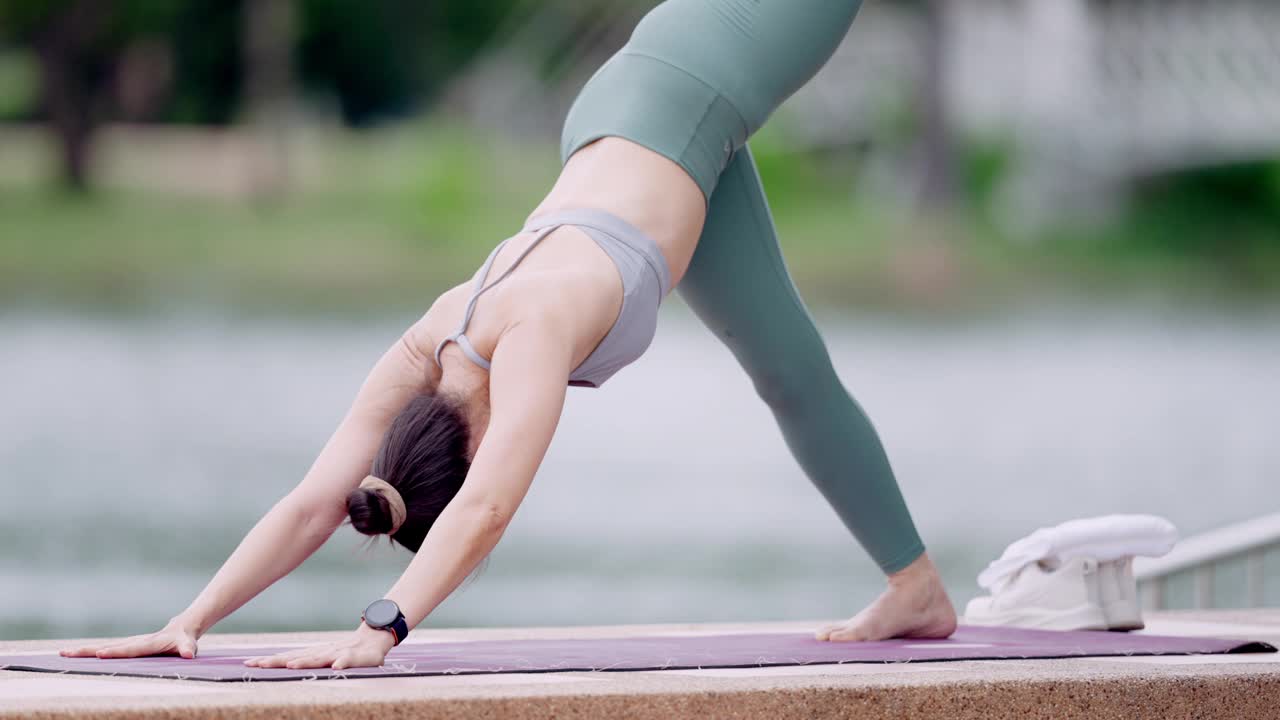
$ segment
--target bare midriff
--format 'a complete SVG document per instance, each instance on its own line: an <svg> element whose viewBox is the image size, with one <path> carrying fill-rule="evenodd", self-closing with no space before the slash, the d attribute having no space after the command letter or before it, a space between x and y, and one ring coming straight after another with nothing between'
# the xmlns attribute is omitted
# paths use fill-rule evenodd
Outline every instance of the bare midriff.
<svg viewBox="0 0 1280 720"><path fill-rule="evenodd" d="M605 137L582 147L569 158L553 188L529 217L557 210L591 208L607 211L629 222L654 240L667 260L674 286L684 274L691 259L706 216L706 201L698 186L683 168L664 156L623 138Z"/></svg>

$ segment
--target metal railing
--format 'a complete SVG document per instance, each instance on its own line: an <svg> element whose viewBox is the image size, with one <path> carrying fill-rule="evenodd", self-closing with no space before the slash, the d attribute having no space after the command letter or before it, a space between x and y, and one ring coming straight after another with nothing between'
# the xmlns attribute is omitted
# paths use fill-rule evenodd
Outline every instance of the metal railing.
<svg viewBox="0 0 1280 720"><path fill-rule="evenodd" d="M1134 571L1140 589L1144 608L1152 610L1168 608L1170 577L1184 573L1191 573L1194 608L1215 608L1215 571L1221 564L1243 560L1245 576L1244 596L1247 607L1262 607L1265 601L1265 556L1268 551L1280 548L1280 512L1183 539L1169 554L1159 558L1135 558Z"/></svg>

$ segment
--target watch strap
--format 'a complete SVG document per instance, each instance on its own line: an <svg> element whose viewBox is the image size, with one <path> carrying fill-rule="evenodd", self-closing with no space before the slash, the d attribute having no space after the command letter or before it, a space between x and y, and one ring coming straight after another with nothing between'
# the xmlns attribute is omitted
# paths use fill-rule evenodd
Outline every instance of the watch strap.
<svg viewBox="0 0 1280 720"><path fill-rule="evenodd" d="M409 630L405 616L401 612L393 622L384 629L391 631L395 640L396 647L407 637Z"/></svg>

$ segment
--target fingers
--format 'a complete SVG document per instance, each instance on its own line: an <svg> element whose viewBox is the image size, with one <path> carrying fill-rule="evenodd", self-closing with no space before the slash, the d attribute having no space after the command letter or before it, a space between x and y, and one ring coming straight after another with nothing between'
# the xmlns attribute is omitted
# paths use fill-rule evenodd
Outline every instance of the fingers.
<svg viewBox="0 0 1280 720"><path fill-rule="evenodd" d="M108 649L118 647L126 643L128 641L115 641L101 644L83 646L71 649L66 649L59 651L60 655L66 657L95 657L98 652Z"/></svg>
<svg viewBox="0 0 1280 720"><path fill-rule="evenodd" d="M285 663L293 657L287 654L278 654L271 656L261 656L248 659L244 661L245 666L258 667L284 667Z"/></svg>
<svg viewBox="0 0 1280 720"><path fill-rule="evenodd" d="M275 655L255 657L245 661L245 665L260 667L286 667L289 662L296 659L309 657L334 648L327 647L303 647L291 651L279 653Z"/></svg>
<svg viewBox="0 0 1280 720"><path fill-rule="evenodd" d="M255 658L245 663L256 667L297 669L310 668L329 667L339 654L339 650L324 648L307 648L302 650L263 658Z"/></svg>
<svg viewBox="0 0 1280 720"><path fill-rule="evenodd" d="M172 648L170 642L162 637L148 636L99 645L85 646L73 649L60 651L60 655L66 657L87 657L110 658L136 657L144 655L156 654Z"/></svg>
<svg viewBox="0 0 1280 720"><path fill-rule="evenodd" d="M374 650L364 650L347 646L332 646L325 648L305 648L272 656L257 657L246 660L244 664L251 667L299 669L326 668L331 667L336 670L360 667L378 667L385 661L383 655Z"/></svg>
<svg viewBox="0 0 1280 720"><path fill-rule="evenodd" d="M336 651L327 651L301 658L297 658L290 661L286 664L287 668L294 669L317 668L327 668L331 666L336 659L338 654Z"/></svg>
<svg viewBox="0 0 1280 720"><path fill-rule="evenodd" d="M185 639L178 643L178 652L181 657L187 659L192 659L196 656L197 650L197 646L195 640Z"/></svg>
<svg viewBox="0 0 1280 720"><path fill-rule="evenodd" d="M100 658L125 658L156 654L173 650L171 639L161 636L148 636L104 647L99 649L96 656Z"/></svg>
<svg viewBox="0 0 1280 720"><path fill-rule="evenodd" d="M283 667L285 659L278 655L276 656L262 656L250 658L244 661L244 665L252 667Z"/></svg>

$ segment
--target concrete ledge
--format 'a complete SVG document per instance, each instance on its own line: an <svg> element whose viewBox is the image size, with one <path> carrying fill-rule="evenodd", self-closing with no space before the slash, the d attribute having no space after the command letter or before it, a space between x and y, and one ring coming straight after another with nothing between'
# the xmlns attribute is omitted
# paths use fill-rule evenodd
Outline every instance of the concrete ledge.
<svg viewBox="0 0 1280 720"><path fill-rule="evenodd" d="M616 717L910 718L914 717L989 718L1269 718L1280 717L1280 655L1257 655L1111 658L825 666L606 673L567 673L364 679L276 683L217 683L0 671L0 718L404 718L577 718ZM418 631L412 641L546 637L613 637L660 632L694 633L802 629L817 623L776 623L751 625L652 626ZM1280 610L1214 613L1166 613L1150 617L1149 630L1163 634L1203 634L1280 642ZM318 642L334 636L330 633L206 636L202 648ZM77 641L0 642L0 653L48 652Z"/></svg>

